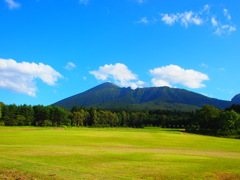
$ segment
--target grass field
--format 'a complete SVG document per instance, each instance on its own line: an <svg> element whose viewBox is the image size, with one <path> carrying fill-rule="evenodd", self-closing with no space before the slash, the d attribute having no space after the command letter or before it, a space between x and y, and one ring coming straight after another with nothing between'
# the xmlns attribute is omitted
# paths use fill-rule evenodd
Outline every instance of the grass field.
<svg viewBox="0 0 240 180"><path fill-rule="evenodd" d="M33 179L111 179L165 179L180 179L185 180L189 179L230 180L240 179L240 140L213 137L183 133L177 130L154 128L137 129L125 128L50 128L25 127L0 127L0 179L16 179L20 180Z"/></svg>

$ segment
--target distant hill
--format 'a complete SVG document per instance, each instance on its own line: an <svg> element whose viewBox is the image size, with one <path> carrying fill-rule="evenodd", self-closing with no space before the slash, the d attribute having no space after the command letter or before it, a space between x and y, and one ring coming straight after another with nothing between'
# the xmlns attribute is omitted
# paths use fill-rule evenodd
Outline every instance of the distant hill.
<svg viewBox="0 0 240 180"><path fill-rule="evenodd" d="M237 95L233 97L231 101L236 104L240 104L240 94L237 94Z"/></svg>
<svg viewBox="0 0 240 180"><path fill-rule="evenodd" d="M210 98L206 96L196 93L182 89L165 87L138 88L134 90L130 88L121 88L114 84L107 82L93 88L84 92L67 98L57 102L52 105L54 105L70 109L75 105L89 107L91 106L98 107L105 109L126 109L137 110L147 110L164 109L175 110L192 111L202 107L202 106L207 104L212 105L218 108L225 108L231 106L234 102L215 99L216 98Z"/></svg>

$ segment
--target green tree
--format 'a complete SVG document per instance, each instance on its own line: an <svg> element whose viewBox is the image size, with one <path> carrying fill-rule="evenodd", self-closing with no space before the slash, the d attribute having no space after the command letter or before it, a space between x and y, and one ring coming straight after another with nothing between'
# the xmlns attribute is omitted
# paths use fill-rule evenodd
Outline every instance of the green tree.
<svg viewBox="0 0 240 180"><path fill-rule="evenodd" d="M89 117L86 122L87 127L88 126L91 126L95 124L99 124L98 123L99 118L98 120L98 114L95 108L93 107L92 106L89 110Z"/></svg>
<svg viewBox="0 0 240 180"><path fill-rule="evenodd" d="M52 122L49 120L44 120L42 124L42 126L52 126Z"/></svg>
<svg viewBox="0 0 240 180"><path fill-rule="evenodd" d="M26 125L25 122L26 122L26 118L24 116L20 115L16 115L16 124L15 125L21 126Z"/></svg>
<svg viewBox="0 0 240 180"><path fill-rule="evenodd" d="M14 104L10 104L12 105L4 105L2 108L2 119L5 125L14 126L18 125L17 119L16 119L18 107Z"/></svg>
<svg viewBox="0 0 240 180"><path fill-rule="evenodd" d="M86 118L88 113L83 110L81 110L77 112L73 112L73 116L72 123L73 124L77 126L83 126L84 125L84 121Z"/></svg>
<svg viewBox="0 0 240 180"><path fill-rule="evenodd" d="M117 113L111 113L111 117L109 117L113 120L111 120L112 122L111 126L115 127L120 126L120 121L118 117Z"/></svg>
<svg viewBox="0 0 240 180"><path fill-rule="evenodd" d="M0 103L0 120L2 117L2 109L4 105L1 101Z"/></svg>
<svg viewBox="0 0 240 180"><path fill-rule="evenodd" d="M168 120L168 117L167 116L163 114L164 115L160 115L161 123L162 127L165 126Z"/></svg>
<svg viewBox="0 0 240 180"><path fill-rule="evenodd" d="M202 131L215 131L215 130L220 128L219 125L219 119L221 112L221 110L216 108L213 106L209 105L205 105L204 107L196 112L196 121Z"/></svg>
<svg viewBox="0 0 240 180"><path fill-rule="evenodd" d="M32 125L34 122L34 111L32 106L29 106L25 104L24 105L18 106L18 115L20 115L24 117L25 119L23 123L23 125Z"/></svg>
<svg viewBox="0 0 240 180"><path fill-rule="evenodd" d="M46 120L50 120L50 112L49 108L42 105L35 105L37 106L33 106L34 113L34 117L35 125L37 125L42 126L44 121Z"/></svg>
<svg viewBox="0 0 240 180"><path fill-rule="evenodd" d="M217 131L217 134L220 135L232 135L237 134L240 128L240 115L233 110L229 110L231 111L226 111L222 112L220 117L219 120L219 127Z"/></svg>
<svg viewBox="0 0 240 180"><path fill-rule="evenodd" d="M76 105L74 105L71 110L72 114L73 112L77 112L81 109Z"/></svg>
<svg viewBox="0 0 240 180"><path fill-rule="evenodd" d="M130 117L129 113L125 112L126 111L121 111L121 118L122 116L121 122L121 126L126 127L130 126Z"/></svg>
<svg viewBox="0 0 240 180"><path fill-rule="evenodd" d="M15 118L16 118L17 113L18 115L18 108L16 104L12 104L7 106L9 107L8 108L9 112L8 110L9 116L9 117L14 119Z"/></svg>
<svg viewBox="0 0 240 180"><path fill-rule="evenodd" d="M48 106L47 108L49 109L50 115L50 119L53 124L53 125L58 126L65 125L70 126L71 123L68 118L68 114L66 110L60 107L54 106Z"/></svg>
<svg viewBox="0 0 240 180"><path fill-rule="evenodd" d="M118 125L119 121L118 117L116 113L113 113L109 111L102 111L102 110L98 112L98 120L94 122L95 127L96 126L111 127L116 127Z"/></svg>
<svg viewBox="0 0 240 180"><path fill-rule="evenodd" d="M228 111L233 110L238 113L240 113L240 104L233 104L231 107L226 109Z"/></svg>

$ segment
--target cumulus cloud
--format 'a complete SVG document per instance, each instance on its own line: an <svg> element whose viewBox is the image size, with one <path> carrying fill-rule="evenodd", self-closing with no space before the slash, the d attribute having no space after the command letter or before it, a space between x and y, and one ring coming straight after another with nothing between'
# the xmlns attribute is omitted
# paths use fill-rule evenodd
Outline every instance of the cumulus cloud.
<svg viewBox="0 0 240 180"><path fill-rule="evenodd" d="M51 67L51 66L40 63L39 64L26 62L19 63L12 59L0 59L0 88L7 89L14 91L14 92L26 94L30 96L36 96L37 87L34 85L36 84L35 79L39 79L41 80L45 83L52 86L55 85L56 81L60 78L62 78L62 75Z"/></svg>
<svg viewBox="0 0 240 180"><path fill-rule="evenodd" d="M214 34L218 35L222 35L224 34L228 35L232 32L237 30L236 26L231 22L231 16L228 9L224 9L221 13L216 14L212 13L210 5L205 5L202 9L202 10L196 12L192 11L186 11L182 13L170 13L160 14L161 16L161 21L168 25L173 25L177 23L178 23L187 28L192 24L193 25L205 25L209 24L213 27L214 31Z"/></svg>
<svg viewBox="0 0 240 180"><path fill-rule="evenodd" d="M13 0L5 0L5 1L7 4L9 9L16 9L20 7L22 5L20 3L16 2Z"/></svg>
<svg viewBox="0 0 240 180"><path fill-rule="evenodd" d="M68 70L71 70L75 68L76 66L74 63L70 62L68 62L66 66L64 68Z"/></svg>
<svg viewBox="0 0 240 180"><path fill-rule="evenodd" d="M150 75L153 77L151 82L155 85L153 86L165 86L172 87L172 85L179 84L181 84L187 87L192 88L201 88L206 86L202 83L202 82L206 80L209 80L209 77L206 75L200 72L194 70L188 69L186 70L176 65L168 65L170 66L165 66L158 68L157 68L150 70Z"/></svg>
<svg viewBox="0 0 240 180"><path fill-rule="evenodd" d="M137 75L132 73L125 64L117 63L115 64L105 64L104 66L100 66L98 70L88 72L93 75L94 75L96 79L104 81L108 80L113 79L115 83L121 86L128 87L132 87L130 88L136 89L137 87L141 87L144 83L143 81L139 81Z"/></svg>

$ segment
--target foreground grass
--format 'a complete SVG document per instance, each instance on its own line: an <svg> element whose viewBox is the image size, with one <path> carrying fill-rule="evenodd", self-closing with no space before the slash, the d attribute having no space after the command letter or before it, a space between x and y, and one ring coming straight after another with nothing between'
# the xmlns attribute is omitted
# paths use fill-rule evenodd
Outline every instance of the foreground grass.
<svg viewBox="0 0 240 180"><path fill-rule="evenodd" d="M240 179L240 140L212 137L182 133L177 130L153 128L140 129L122 128L47 128L25 127L0 127L0 179L95 179L180 179L206 179L213 180L218 179L223 180L230 179L228 180Z"/></svg>

